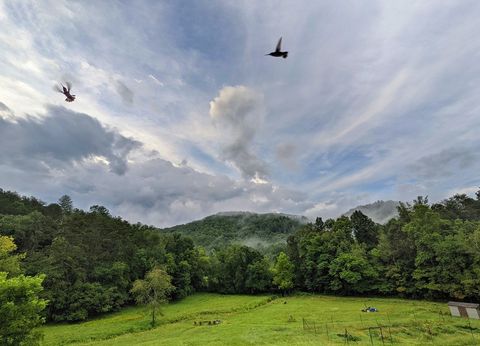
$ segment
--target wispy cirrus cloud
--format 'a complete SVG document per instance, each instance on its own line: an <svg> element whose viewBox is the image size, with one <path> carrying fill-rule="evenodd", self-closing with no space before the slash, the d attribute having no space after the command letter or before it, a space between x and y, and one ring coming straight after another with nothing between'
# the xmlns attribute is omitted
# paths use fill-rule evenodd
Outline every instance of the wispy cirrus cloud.
<svg viewBox="0 0 480 346"><path fill-rule="evenodd" d="M0 102L0 130L18 134L7 146L21 156L26 145L37 146L38 152L30 157L24 154L24 164L42 164L42 188L28 183L34 173L8 159L5 146L0 153L7 160L0 168L3 186L44 198L70 193L82 204L102 203L132 218L160 224L181 222L227 208L290 212L334 216L356 205L379 199L411 199L420 194L428 194L431 200L443 198L453 190L470 191L479 184L478 140L480 76L479 56L480 5L476 0L424 2L413 1L393 2L262 1L254 2L197 1L189 6L176 2L139 1L134 4L106 2L26 1L0 3ZM52 91L51 86L62 79L71 79L78 99L65 110L62 96ZM265 57L281 35L288 59ZM71 144L55 153L46 150L46 142L52 147L62 140ZM74 128L72 138L64 138L61 128ZM121 192L128 185L129 195Z"/></svg>

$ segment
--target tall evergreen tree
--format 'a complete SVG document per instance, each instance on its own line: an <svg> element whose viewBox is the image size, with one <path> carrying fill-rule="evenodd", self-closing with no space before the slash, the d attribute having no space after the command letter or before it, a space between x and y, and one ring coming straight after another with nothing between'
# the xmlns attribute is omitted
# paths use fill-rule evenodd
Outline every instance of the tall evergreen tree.
<svg viewBox="0 0 480 346"><path fill-rule="evenodd" d="M363 244L368 248L366 249L371 249L377 245L378 241L378 237L377 228L375 224L369 217L364 215L361 211L357 210L353 212L350 218L352 225L354 237L359 244Z"/></svg>
<svg viewBox="0 0 480 346"><path fill-rule="evenodd" d="M59 200L58 203L64 215L65 214L70 214L73 210L73 203L71 197L67 195L63 195Z"/></svg>

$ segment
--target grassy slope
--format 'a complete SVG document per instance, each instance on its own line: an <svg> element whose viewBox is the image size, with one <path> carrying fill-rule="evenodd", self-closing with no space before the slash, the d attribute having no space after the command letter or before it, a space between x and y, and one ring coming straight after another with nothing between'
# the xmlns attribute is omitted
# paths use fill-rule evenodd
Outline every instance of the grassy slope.
<svg viewBox="0 0 480 346"><path fill-rule="evenodd" d="M53 324L45 326L40 329L46 334L42 344L47 345L58 345L76 343L94 340L108 339L118 335L143 331L150 329L150 311L143 307L128 307L119 312L110 314L99 318L90 320L86 322L74 324ZM158 320L158 325L196 318L203 316L206 318L233 311L244 311L251 309L260 304L265 304L270 300L270 296L255 296L237 295L231 296L205 293L187 297L180 301L162 307L163 316L157 316Z"/></svg>
<svg viewBox="0 0 480 346"><path fill-rule="evenodd" d="M344 340L338 334L344 333L346 328L350 334L360 338L358 342L349 344L371 345L367 327L384 326L385 344L390 344L389 329L392 334L392 341L397 344L471 345L475 342L480 345L480 321L471 321L473 336L468 328L468 320L439 315L439 311L448 314L447 304L393 299L373 299L318 296L296 296L269 301L266 296L224 296L212 294L198 294L164 308L165 316L160 320L163 324L154 329L148 330L148 317L142 308L130 308L103 318L75 325L48 326L43 328L47 345L84 341L88 345L234 345L299 345L344 344ZM223 320L219 326L193 326L193 320L212 320L217 318ZM304 332L302 326L302 317L316 322L317 334L313 331ZM380 313L360 313L363 304L378 307ZM382 345L379 333L374 331L373 339L374 345ZM290 314L294 317L295 322L288 322Z"/></svg>

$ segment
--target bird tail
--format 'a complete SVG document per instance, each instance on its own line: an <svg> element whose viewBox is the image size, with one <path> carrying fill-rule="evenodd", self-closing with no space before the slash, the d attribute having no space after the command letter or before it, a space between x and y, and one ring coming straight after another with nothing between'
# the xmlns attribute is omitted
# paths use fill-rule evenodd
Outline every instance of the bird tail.
<svg viewBox="0 0 480 346"><path fill-rule="evenodd" d="M285 52L283 55L284 60L286 57L287 59L288 53L288 52Z"/></svg>

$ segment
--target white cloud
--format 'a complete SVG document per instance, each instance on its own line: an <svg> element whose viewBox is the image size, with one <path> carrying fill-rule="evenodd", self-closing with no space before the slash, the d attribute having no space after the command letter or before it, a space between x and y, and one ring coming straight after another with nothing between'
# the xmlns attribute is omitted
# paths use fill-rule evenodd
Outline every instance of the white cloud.
<svg viewBox="0 0 480 346"><path fill-rule="evenodd" d="M164 86L164 83L163 83L154 76L150 74L151 75L148 75L149 78L154 81L157 85L162 86Z"/></svg>
<svg viewBox="0 0 480 346"><path fill-rule="evenodd" d="M446 198L448 198L456 194L466 194L466 195L474 197L477 192L480 191L480 186L469 186L465 187L457 187L449 191L448 192L445 197Z"/></svg>
<svg viewBox="0 0 480 346"><path fill-rule="evenodd" d="M262 108L262 95L244 86L229 86L221 89L218 96L213 99L210 103L210 115L218 129L220 134L219 139L223 142L222 155L223 159L234 164L241 172L245 178L256 178L262 180L268 175L268 169L266 165L253 151L254 142L257 130L261 125L264 112Z"/></svg>
<svg viewBox="0 0 480 346"><path fill-rule="evenodd" d="M18 165L2 163L2 187L12 187L46 199L72 192L79 202L106 204L141 221L164 224L189 219L211 212L236 209L244 210L322 213L332 216L360 203L378 199L411 199L418 194L428 194L433 201L458 188L463 191L477 185L480 162L472 158L480 149L478 136L480 103L479 23L480 4L476 1L335 2L200 2L185 8L174 2L147 2L119 4L57 1L27 1L0 3L0 91L0 100L8 109L0 108L0 120L40 122L49 117L48 105L66 105L73 112L87 114L121 137L134 139L144 145L140 151L95 153L81 160L66 159L67 165L45 159L40 163L25 158L25 164L39 164L43 172L34 179ZM61 95L52 91L52 84L65 79L72 81L77 100L68 106ZM265 57L280 35L289 53L287 60ZM123 157L121 164L137 168L119 177L109 172L112 156ZM96 177L106 186L89 181ZM131 198L121 190L128 186ZM144 198L151 204L136 204ZM130 179L139 181L130 187Z"/></svg>

